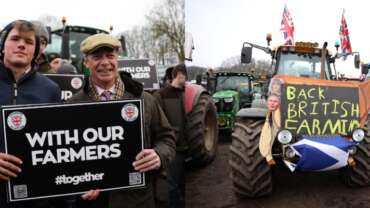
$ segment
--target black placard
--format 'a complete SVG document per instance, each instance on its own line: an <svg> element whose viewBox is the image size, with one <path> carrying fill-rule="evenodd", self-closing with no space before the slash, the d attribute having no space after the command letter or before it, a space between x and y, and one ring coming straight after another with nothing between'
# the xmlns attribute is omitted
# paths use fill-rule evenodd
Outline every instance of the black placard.
<svg viewBox="0 0 370 208"><path fill-rule="evenodd" d="M155 62L151 60L145 59L137 59L135 60L119 60L119 71L123 71L127 72L131 74L132 78L142 83L143 84L145 89L158 89L159 87L158 79L156 71Z"/></svg>
<svg viewBox="0 0 370 208"><path fill-rule="evenodd" d="M62 100L67 100L70 98L81 89L84 85L84 75L74 74L76 75L70 74L45 74L47 77L57 83L61 89Z"/></svg>
<svg viewBox="0 0 370 208"><path fill-rule="evenodd" d="M351 133L356 128L360 126L359 121L360 108L359 107L358 88L349 87L327 86L305 85L298 85L284 84L282 90L281 105L282 127L291 131L299 135L332 135L336 134L347 135Z"/></svg>
<svg viewBox="0 0 370 208"><path fill-rule="evenodd" d="M82 103L58 105L17 106L13 107L7 106L2 109L5 152L16 156L22 159L22 171L17 178L11 179L7 184L8 197L9 201L16 201L75 194L79 194L94 188L98 188L102 190L127 189L145 187L145 175L134 170L132 163L137 155L143 148L143 115L142 110L143 100L130 100L90 103Z"/></svg>

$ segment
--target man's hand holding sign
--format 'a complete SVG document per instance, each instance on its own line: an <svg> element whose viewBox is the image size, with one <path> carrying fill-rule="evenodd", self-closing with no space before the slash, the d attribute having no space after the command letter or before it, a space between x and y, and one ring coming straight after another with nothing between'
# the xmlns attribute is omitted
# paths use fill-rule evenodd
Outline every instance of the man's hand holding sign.
<svg viewBox="0 0 370 208"><path fill-rule="evenodd" d="M152 170L158 170L161 166L161 162L159 157L157 153L152 149L143 149L136 157L136 161L134 161L132 165L135 169L136 170L140 172L146 172ZM88 201L94 200L98 197L100 193L100 189L95 189L97 190L91 190L85 194L81 196L84 200L90 200Z"/></svg>
<svg viewBox="0 0 370 208"><path fill-rule="evenodd" d="M22 171L20 167L20 166L22 163L22 162L18 157L8 154L0 153L0 179L7 181L10 180L11 177L16 178L18 173L19 173Z"/></svg>

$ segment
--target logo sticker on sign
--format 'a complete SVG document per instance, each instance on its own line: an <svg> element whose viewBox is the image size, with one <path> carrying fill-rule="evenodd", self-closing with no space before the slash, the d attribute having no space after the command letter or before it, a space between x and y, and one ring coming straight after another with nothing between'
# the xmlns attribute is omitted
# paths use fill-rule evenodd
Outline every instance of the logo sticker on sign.
<svg viewBox="0 0 370 208"><path fill-rule="evenodd" d="M71 81L71 85L74 89L78 89L82 87L83 82L81 78L77 77L73 78Z"/></svg>
<svg viewBox="0 0 370 208"><path fill-rule="evenodd" d="M16 111L10 114L7 119L7 123L10 129L15 130L15 131L22 130L25 126L27 122L27 120L25 116L22 112Z"/></svg>
<svg viewBox="0 0 370 208"><path fill-rule="evenodd" d="M135 121L137 119L139 112L138 114L138 109L136 105L132 104L125 104L121 111L122 118L126 121L129 122Z"/></svg>
<svg viewBox="0 0 370 208"><path fill-rule="evenodd" d="M155 64L156 63L152 60L149 60L148 63L150 66L154 66Z"/></svg>

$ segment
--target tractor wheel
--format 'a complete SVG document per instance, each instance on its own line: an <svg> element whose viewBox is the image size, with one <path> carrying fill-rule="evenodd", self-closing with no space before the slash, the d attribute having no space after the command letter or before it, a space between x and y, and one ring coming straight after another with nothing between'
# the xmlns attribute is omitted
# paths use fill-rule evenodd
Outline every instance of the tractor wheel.
<svg viewBox="0 0 370 208"><path fill-rule="evenodd" d="M188 157L186 161L188 167L202 167L212 162L215 157L217 148L218 140L218 133L217 114L215 106L211 97L207 94L202 94L199 99L197 104L193 107L192 111L188 114L188 121L186 126L186 130L188 145L188 149L187 153Z"/></svg>
<svg viewBox="0 0 370 208"><path fill-rule="evenodd" d="M236 123L232 137L232 142L230 149L231 156L229 162L231 169L231 174L230 174L233 185L233 190L237 197L242 198L247 197L251 198L269 195L272 191L273 184L272 175L272 171L265 159L260 153L259 148L259 142L260 136L264 123L264 119L246 119Z"/></svg>
<svg viewBox="0 0 370 208"><path fill-rule="evenodd" d="M347 186L354 187L361 187L370 185L370 134L369 123L370 121L366 121L368 122L365 132L365 137L363 141L357 146L357 150L355 155L352 156L355 162L355 166L348 166L343 169L343 175L344 181Z"/></svg>

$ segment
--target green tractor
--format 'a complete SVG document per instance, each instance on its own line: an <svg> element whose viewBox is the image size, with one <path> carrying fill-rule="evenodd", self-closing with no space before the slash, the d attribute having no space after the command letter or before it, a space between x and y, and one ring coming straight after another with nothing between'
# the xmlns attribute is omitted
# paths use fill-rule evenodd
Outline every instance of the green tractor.
<svg viewBox="0 0 370 208"><path fill-rule="evenodd" d="M65 21L63 21L64 26L62 28L50 31L49 43L46 49L46 54L58 54L62 59L70 61L72 65L76 66L78 73L82 74L89 75L89 71L84 65L82 61L83 59L83 55L80 50L80 45L83 40L88 37L92 35L100 33L104 33L108 34L110 32L92 27L65 25ZM126 54L125 40L123 36L121 36L120 39L122 46L122 50L119 52L119 56L122 57Z"/></svg>
<svg viewBox="0 0 370 208"><path fill-rule="evenodd" d="M247 73L223 72L214 73L214 77L209 78L208 84L208 88L211 93L217 109L217 117L219 129L227 132L231 132L234 127L235 117L237 112L242 108L246 108L250 107L253 99L253 76Z"/></svg>

